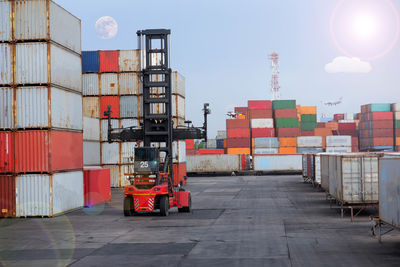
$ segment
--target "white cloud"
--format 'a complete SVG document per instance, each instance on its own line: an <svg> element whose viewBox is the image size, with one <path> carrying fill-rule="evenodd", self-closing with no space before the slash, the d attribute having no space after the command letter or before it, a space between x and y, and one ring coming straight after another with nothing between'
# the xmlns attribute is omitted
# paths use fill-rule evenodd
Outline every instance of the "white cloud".
<svg viewBox="0 0 400 267"><path fill-rule="evenodd" d="M368 62L361 61L360 59L356 58L352 58L341 56L334 58L333 61L325 65L325 71L329 73L369 73L372 69L371 64Z"/></svg>

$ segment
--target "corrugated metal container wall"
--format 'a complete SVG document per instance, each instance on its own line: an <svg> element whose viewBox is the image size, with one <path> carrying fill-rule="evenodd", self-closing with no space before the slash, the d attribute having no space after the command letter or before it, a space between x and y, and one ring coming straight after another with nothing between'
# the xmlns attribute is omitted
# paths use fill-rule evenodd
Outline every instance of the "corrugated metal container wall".
<svg viewBox="0 0 400 267"><path fill-rule="evenodd" d="M101 75L101 88L100 86L101 95L118 95L118 74L114 73L104 73L99 75Z"/></svg>
<svg viewBox="0 0 400 267"><path fill-rule="evenodd" d="M139 95L143 94L142 84L140 81L139 74L135 73L120 73L119 76L119 91L120 95Z"/></svg>
<svg viewBox="0 0 400 267"><path fill-rule="evenodd" d="M399 195L400 187L400 158L381 158L379 162L379 215L380 219L389 224L398 228L400 227L400 193Z"/></svg>
<svg viewBox="0 0 400 267"><path fill-rule="evenodd" d="M315 183L320 185L321 183L321 158L318 154L314 156L314 166L315 166L314 170L315 174L314 175L315 179L314 181Z"/></svg>
<svg viewBox="0 0 400 267"><path fill-rule="evenodd" d="M140 50L120 50L119 53L119 72L126 72L141 71L140 66Z"/></svg>
<svg viewBox="0 0 400 267"><path fill-rule="evenodd" d="M99 118L100 118L100 97L84 97L83 100L83 110L82 114L84 117Z"/></svg>
<svg viewBox="0 0 400 267"><path fill-rule="evenodd" d="M11 20L12 14L11 2L9 1L1 1L0 4L0 15L1 13L0 20L0 41L12 41L12 24Z"/></svg>
<svg viewBox="0 0 400 267"><path fill-rule="evenodd" d="M318 136L300 136L302 137L297 137L297 147L303 147L301 148L310 147L322 147L322 137Z"/></svg>
<svg viewBox="0 0 400 267"><path fill-rule="evenodd" d="M100 165L100 142L92 141L84 141L83 144L83 162L84 166L95 166Z"/></svg>
<svg viewBox="0 0 400 267"><path fill-rule="evenodd" d="M123 118L134 118L141 117L142 115L142 110L141 105L142 101L141 100L141 96L138 96L133 95L129 96L121 96L120 99L120 117Z"/></svg>
<svg viewBox="0 0 400 267"><path fill-rule="evenodd" d="M254 170L259 171L302 171L302 155L264 155L260 156L257 155L253 156L254 160Z"/></svg>
<svg viewBox="0 0 400 267"><path fill-rule="evenodd" d="M259 154L257 155L266 154L278 154L279 152L279 148L256 148L253 150L253 154Z"/></svg>
<svg viewBox="0 0 400 267"><path fill-rule="evenodd" d="M172 145L173 159L173 163L181 163L186 162L186 142L181 140L182 141L174 141Z"/></svg>
<svg viewBox="0 0 400 267"><path fill-rule="evenodd" d="M133 163L134 159L134 152L136 147L138 147L137 143L135 142L121 142L120 162L123 164L129 163Z"/></svg>
<svg viewBox="0 0 400 267"><path fill-rule="evenodd" d="M110 169L110 181L111 187L116 188L121 187L121 166L119 165L108 165L104 166L101 167L105 168Z"/></svg>
<svg viewBox="0 0 400 267"><path fill-rule="evenodd" d="M50 43L18 43L16 46L16 83L21 84L54 84L80 92L82 91L81 70L81 57L65 49ZM50 46L50 54L48 54L48 46ZM48 66L50 63L50 74L48 71ZM49 56L50 61L47 60Z"/></svg>
<svg viewBox="0 0 400 267"><path fill-rule="evenodd" d="M208 172L228 172L237 171L241 170L241 162L240 155L230 155L224 154L226 155L209 155L187 156L187 172L201 173Z"/></svg>
<svg viewBox="0 0 400 267"><path fill-rule="evenodd" d="M14 171L14 136L12 132L0 132L0 173L13 173Z"/></svg>
<svg viewBox="0 0 400 267"><path fill-rule="evenodd" d="M320 154L321 172L321 187L328 192L329 192L329 167L330 169L329 162L329 155Z"/></svg>
<svg viewBox="0 0 400 267"><path fill-rule="evenodd" d="M98 73L99 71L99 55L98 51L83 51L82 54L82 72L85 73Z"/></svg>
<svg viewBox="0 0 400 267"><path fill-rule="evenodd" d="M104 119L102 121L101 119L101 124L100 135L101 141L107 141L108 139L108 120ZM111 125L113 129L118 128L120 128L119 124L119 120L117 119L111 119Z"/></svg>
<svg viewBox="0 0 400 267"><path fill-rule="evenodd" d="M15 171L18 173L37 172L41 173L46 172L51 172L63 170L75 170L83 168L83 134L79 133L58 131L47 131L35 130L33 131L21 131L15 133Z"/></svg>
<svg viewBox="0 0 400 267"><path fill-rule="evenodd" d="M83 206L83 171L78 171L76 172L71 172L59 173L51 175L32 174L30 175L21 175L17 177L16 186L16 217L37 216L46 216L50 217Z"/></svg>
<svg viewBox="0 0 400 267"><path fill-rule="evenodd" d="M15 1L15 39L24 41L29 40L48 40L48 38L74 51L79 54L81 53L81 21L70 13L51 1L41 0L34 1ZM49 10L47 7L47 2L49 2ZM49 26L50 33L48 30Z"/></svg>
<svg viewBox="0 0 400 267"><path fill-rule="evenodd" d="M100 94L99 89L99 74L94 73L90 73L88 74L83 74L82 77L83 82L82 80L83 85L82 89L84 97L85 96L97 96Z"/></svg>
<svg viewBox="0 0 400 267"><path fill-rule="evenodd" d="M105 117L104 112L108 110L108 106L112 107L111 108L111 117L114 118L119 118L120 116L120 97L116 96L103 96L101 97L100 98L100 118L106 118L106 115Z"/></svg>
<svg viewBox="0 0 400 267"><path fill-rule="evenodd" d="M326 152L331 153L347 153L352 152L352 147L326 147Z"/></svg>
<svg viewBox="0 0 400 267"><path fill-rule="evenodd" d="M182 97L177 95L173 95L172 98L172 115L175 117L185 118L185 98Z"/></svg>
<svg viewBox="0 0 400 267"><path fill-rule="evenodd" d="M20 87L16 89L17 95L16 108L17 112L16 113L17 117L15 121L16 125L16 128L47 128L52 127L70 129L82 130L82 99L81 95L55 88L39 87ZM48 101L49 89L51 96L51 102ZM52 105L49 110L48 104ZM51 118L51 122L49 122L49 115Z"/></svg>
<svg viewBox="0 0 400 267"><path fill-rule="evenodd" d="M121 128L134 127L138 127L140 124L140 120L136 119L121 119L120 122L121 122L120 125Z"/></svg>
<svg viewBox="0 0 400 267"><path fill-rule="evenodd" d="M15 176L5 176L1 175L0 178L0 217L15 217L16 210L16 206L15 185Z"/></svg>
<svg viewBox="0 0 400 267"><path fill-rule="evenodd" d="M267 119L251 119L251 128L274 128L274 121L275 120L266 118Z"/></svg>
<svg viewBox="0 0 400 267"><path fill-rule="evenodd" d="M101 146L101 155L102 153L101 160L101 164L120 164L120 144L118 143L102 143Z"/></svg>
<svg viewBox="0 0 400 267"><path fill-rule="evenodd" d="M111 72L115 73L118 72L119 68L119 51L109 50L107 51L99 51L100 72L100 73L107 72Z"/></svg>
<svg viewBox="0 0 400 267"><path fill-rule="evenodd" d="M172 94L177 94L182 96L185 97L185 77L179 73L177 72L173 72L172 75Z"/></svg>
<svg viewBox="0 0 400 267"><path fill-rule="evenodd" d="M10 129L14 127L13 109L14 91L12 88L6 87L2 87L4 88L0 88L0 109L1 113L0 118L0 129Z"/></svg>
<svg viewBox="0 0 400 267"><path fill-rule="evenodd" d="M83 117L83 139L87 141L99 141L100 139L100 120L98 119L86 117Z"/></svg>
<svg viewBox="0 0 400 267"><path fill-rule="evenodd" d="M1 43L0 46L0 84L5 85L11 84L13 83L12 60L12 52L13 46L10 44L5 43ZM1 21L3 19L1 18L0 18ZM0 2L0 4L2 3L4 2ZM1 36L1 32L0 30L0 34Z"/></svg>
<svg viewBox="0 0 400 267"><path fill-rule="evenodd" d="M256 148L278 148L279 146L279 139L274 137L266 137L262 138L254 138L253 145Z"/></svg>
<svg viewBox="0 0 400 267"><path fill-rule="evenodd" d="M326 139L326 146L333 147L338 147L342 146L347 147L351 147L352 143L351 142L351 136L327 136Z"/></svg>

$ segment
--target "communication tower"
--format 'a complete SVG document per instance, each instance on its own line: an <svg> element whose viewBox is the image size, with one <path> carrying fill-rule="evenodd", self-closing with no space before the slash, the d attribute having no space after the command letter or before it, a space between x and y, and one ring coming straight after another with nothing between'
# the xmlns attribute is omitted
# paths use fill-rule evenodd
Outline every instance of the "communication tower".
<svg viewBox="0 0 400 267"><path fill-rule="evenodd" d="M272 100L279 100L280 98L280 94L279 75L279 55L275 52L268 56L271 61L272 76L271 83L271 88Z"/></svg>

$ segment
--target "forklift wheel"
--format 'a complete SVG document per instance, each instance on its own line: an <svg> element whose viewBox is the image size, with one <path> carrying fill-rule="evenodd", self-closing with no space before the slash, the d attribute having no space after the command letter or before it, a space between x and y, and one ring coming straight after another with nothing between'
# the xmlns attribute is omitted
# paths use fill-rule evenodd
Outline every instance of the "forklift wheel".
<svg viewBox="0 0 400 267"><path fill-rule="evenodd" d="M191 194L189 194L188 205L187 207L178 208L178 212L186 213L190 213L192 209L191 208Z"/></svg>
<svg viewBox="0 0 400 267"><path fill-rule="evenodd" d="M160 199L160 212L161 216L168 216L169 212L169 201L168 196L162 196Z"/></svg>
<svg viewBox="0 0 400 267"><path fill-rule="evenodd" d="M132 197L125 197L124 200L124 216L132 216L134 212L133 207L133 201Z"/></svg>

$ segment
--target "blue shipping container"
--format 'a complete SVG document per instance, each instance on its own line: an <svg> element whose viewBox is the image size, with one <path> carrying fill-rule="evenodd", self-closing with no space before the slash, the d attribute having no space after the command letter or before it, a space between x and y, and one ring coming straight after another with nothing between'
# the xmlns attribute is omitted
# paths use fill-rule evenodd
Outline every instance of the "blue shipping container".
<svg viewBox="0 0 400 267"><path fill-rule="evenodd" d="M217 139L216 141L216 145L217 149L224 149L224 139Z"/></svg>
<svg viewBox="0 0 400 267"><path fill-rule="evenodd" d="M99 55L98 51L82 51L82 72L85 73L99 73Z"/></svg>

